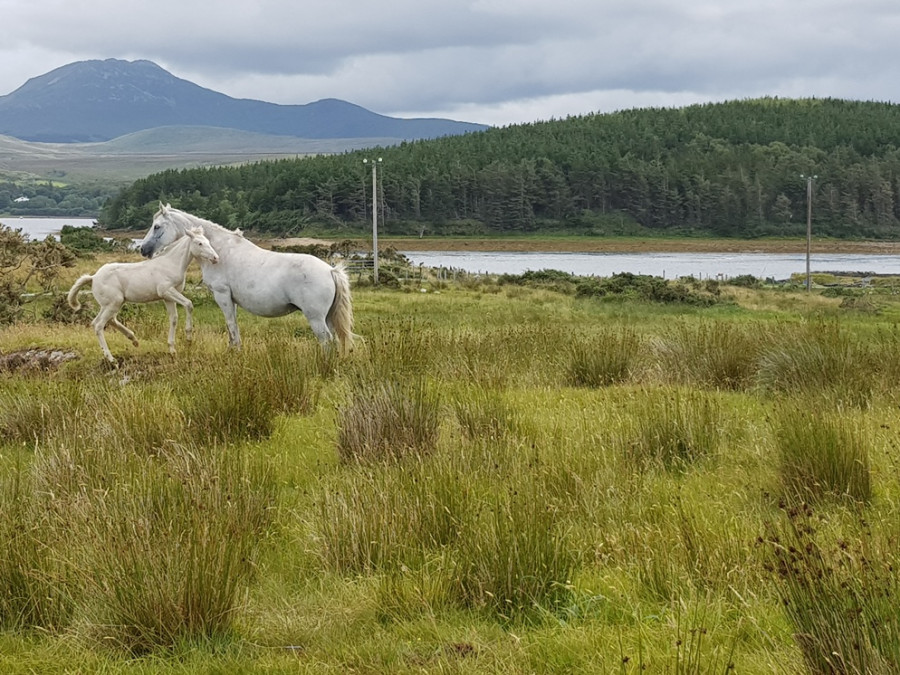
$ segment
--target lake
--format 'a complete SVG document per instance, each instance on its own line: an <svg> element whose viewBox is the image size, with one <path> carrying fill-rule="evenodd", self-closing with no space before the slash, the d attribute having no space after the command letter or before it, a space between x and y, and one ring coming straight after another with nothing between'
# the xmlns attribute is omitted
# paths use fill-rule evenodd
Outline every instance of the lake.
<svg viewBox="0 0 900 675"><path fill-rule="evenodd" d="M806 254L746 253L655 252L641 253L595 253L521 252L415 251L402 253L416 265L421 264L428 267L460 269L470 273L514 274L547 269L559 270L581 276L609 276L619 273L645 274L672 279L687 276L703 279L730 278L742 275L751 275L758 278L789 279L793 273L806 274ZM820 253L811 255L810 264L811 272L856 272L876 274L900 274L900 256L881 254L856 254Z"/></svg>
<svg viewBox="0 0 900 675"><path fill-rule="evenodd" d="M581 276L609 276L622 272L660 276L670 280L689 275L700 279L730 278L741 275L751 275L758 278L788 279L793 274L805 274L805 254L653 252L646 253L471 252L467 251L416 251L403 253L416 265L461 270L471 273L518 274L531 270L555 269ZM816 272L856 272L878 274L900 274L900 255L816 253L811 258L811 271ZM15 229L20 229L33 240L40 240L49 235L58 235L63 225L90 227L95 223L92 218L60 218L0 217L0 223Z"/></svg>
<svg viewBox="0 0 900 675"><path fill-rule="evenodd" d="M42 240L49 235L57 236L65 224L74 227L92 227L95 219L89 218L55 218L0 216L0 223L9 227L14 230L19 229L33 241Z"/></svg>

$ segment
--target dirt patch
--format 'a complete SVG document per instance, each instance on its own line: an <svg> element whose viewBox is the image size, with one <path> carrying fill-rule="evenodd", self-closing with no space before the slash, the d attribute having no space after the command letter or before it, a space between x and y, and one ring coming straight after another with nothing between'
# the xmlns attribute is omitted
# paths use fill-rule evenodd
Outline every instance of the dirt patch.
<svg viewBox="0 0 900 675"><path fill-rule="evenodd" d="M12 352L4 354L0 353L0 372L13 372L46 371L57 369L64 362L78 358L78 353L67 350L41 349L35 348Z"/></svg>

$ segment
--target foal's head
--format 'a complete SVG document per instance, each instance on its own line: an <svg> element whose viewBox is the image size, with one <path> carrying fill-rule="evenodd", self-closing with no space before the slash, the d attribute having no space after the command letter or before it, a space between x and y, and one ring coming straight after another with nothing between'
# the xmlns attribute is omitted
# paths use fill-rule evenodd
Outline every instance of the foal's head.
<svg viewBox="0 0 900 675"><path fill-rule="evenodd" d="M219 262L219 256L200 227L186 229L186 235L191 239L190 250L193 257L215 263Z"/></svg>

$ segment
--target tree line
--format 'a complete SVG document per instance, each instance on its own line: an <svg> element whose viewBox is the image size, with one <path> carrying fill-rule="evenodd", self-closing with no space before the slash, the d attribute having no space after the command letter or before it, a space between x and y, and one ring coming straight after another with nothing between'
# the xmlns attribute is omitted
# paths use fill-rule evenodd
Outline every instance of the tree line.
<svg viewBox="0 0 900 675"><path fill-rule="evenodd" d="M230 227L280 235L304 233L365 233L371 221L372 196L371 165L362 160L379 158L378 215L386 234L476 234L553 231L594 234L663 233L746 237L799 235L807 228L807 176L813 176L814 223L818 234L839 237L887 238L896 236L900 222L900 105L842 100L767 98L673 108L636 109L496 128L481 132L328 156L260 162L239 166L164 171L136 181L105 204L99 222L107 228L146 228L159 199Z"/></svg>

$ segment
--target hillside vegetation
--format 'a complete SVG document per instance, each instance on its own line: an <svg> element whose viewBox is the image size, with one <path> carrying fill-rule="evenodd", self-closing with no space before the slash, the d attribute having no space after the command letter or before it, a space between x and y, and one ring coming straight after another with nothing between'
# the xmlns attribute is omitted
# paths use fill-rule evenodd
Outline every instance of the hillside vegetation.
<svg viewBox="0 0 900 675"><path fill-rule="evenodd" d="M806 232L807 182L802 176L816 176L813 185L814 220L817 234L846 238L892 238L899 223L900 105L827 99L786 100L769 98L668 109L642 109L548 121L332 156L261 162L244 166L164 171L136 181L104 206L100 220L108 228L145 227L160 199L226 225L276 234L302 231L365 231L371 217L371 174L363 159L381 157L379 199L386 234L497 234L555 230L588 234L685 233L735 237L790 236Z"/></svg>

